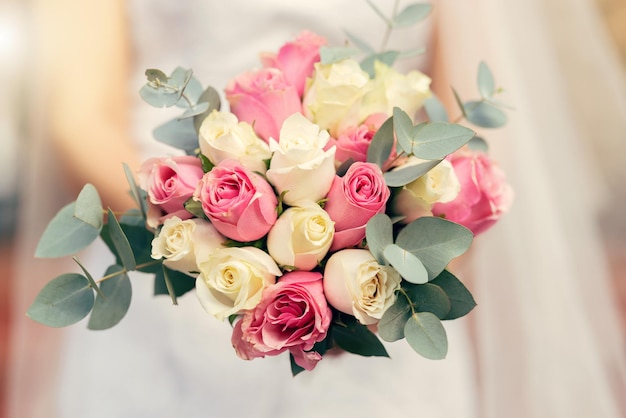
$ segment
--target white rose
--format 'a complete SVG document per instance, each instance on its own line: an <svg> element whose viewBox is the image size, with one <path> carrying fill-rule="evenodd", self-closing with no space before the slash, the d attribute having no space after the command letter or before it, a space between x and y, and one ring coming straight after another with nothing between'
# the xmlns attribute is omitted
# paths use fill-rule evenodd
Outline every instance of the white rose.
<svg viewBox="0 0 626 418"><path fill-rule="evenodd" d="M352 315L360 322L365 325L369 325L377 323L385 312L396 300L395 291L400 288L401 278L397 271L391 267L378 264L369 251L362 249L346 249L333 254L327 262L324 273L324 292L329 303L340 311Z"/></svg>
<svg viewBox="0 0 626 418"><path fill-rule="evenodd" d="M198 271L198 262L205 256L221 246L225 239L209 222L198 218L183 220L175 216L165 220L163 225L157 236L153 239L151 257L155 259L165 258L163 264L172 269L191 275Z"/></svg>
<svg viewBox="0 0 626 418"><path fill-rule="evenodd" d="M252 171L265 173L266 169L265 160L270 159L271 155L267 143L256 135L251 125L245 122L239 122L236 116L231 113L214 110L204 119L199 130L200 150L215 166L225 159L236 159L244 166Z"/></svg>
<svg viewBox="0 0 626 418"><path fill-rule="evenodd" d="M401 73L390 67L380 62L376 61L374 66L375 76L372 89L364 98L361 116L366 117L369 115L377 113L384 113L388 115L392 115L394 107L398 107L405 111L412 119L422 107L424 100L432 95L430 88L431 79L423 73L414 70L406 74Z"/></svg>
<svg viewBox="0 0 626 418"><path fill-rule="evenodd" d="M318 205L312 202L304 201L301 207L292 207L284 211L269 232L267 243L269 253L280 265L291 266L301 270L310 270L316 267L328 252L334 238L334 224L326 212Z"/></svg>
<svg viewBox="0 0 626 418"><path fill-rule="evenodd" d="M361 104L364 96L370 87L369 75L362 70L358 62L352 59L347 59L331 64L316 63L314 73L303 99L303 110L305 115L323 129L327 129L335 137L347 126L356 126L362 121L361 112Z"/></svg>
<svg viewBox="0 0 626 418"><path fill-rule="evenodd" d="M269 169L266 174L269 181L277 190L279 195L286 191L284 202L290 205L296 204L301 200L309 200L316 201L325 197L329 190L335 176L334 159L336 147L331 147L328 151L323 151L330 138L328 132L319 130L318 126L312 123L301 114L296 113L285 120L281 128L279 143L270 137L270 149L273 153Z"/></svg>
<svg viewBox="0 0 626 418"><path fill-rule="evenodd" d="M221 248L211 253L206 260L199 263L200 274L196 280L196 293L203 308L210 314L221 320L245 310L252 309L259 303L264 288L276 282L276 277L281 275L281 271L271 257L263 251L255 247L244 247L240 248Z"/></svg>
<svg viewBox="0 0 626 418"><path fill-rule="evenodd" d="M460 191L460 183L452 165L448 160L444 160L421 177L404 186L394 199L393 206L395 212L404 216L403 222L409 223L418 218L424 216L432 216L431 208L436 203L446 203L455 199ZM406 164L398 168L399 170L408 165L414 165L424 161L411 156Z"/></svg>

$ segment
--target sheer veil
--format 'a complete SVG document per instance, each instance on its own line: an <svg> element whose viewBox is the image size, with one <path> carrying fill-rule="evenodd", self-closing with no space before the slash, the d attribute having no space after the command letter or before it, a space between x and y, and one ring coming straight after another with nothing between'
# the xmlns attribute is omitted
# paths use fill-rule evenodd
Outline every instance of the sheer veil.
<svg viewBox="0 0 626 418"><path fill-rule="evenodd" d="M624 179L620 158L608 152L626 131L626 86L589 0L436 0L433 20L436 92L448 103L454 103L448 86L453 85L463 97L476 97L474 70L482 59L487 62L506 94L503 99L515 108L506 128L483 132L490 142L492 156L501 163L516 193L513 210L476 242L463 269L471 272L473 293L479 305L469 318L476 351L479 390L476 401L464 399L466 405L478 405L480 418L598 417L611 418L626 416L626 351L610 285L608 269L594 218L609 197L608 189ZM11 417L49 417L58 402L59 351L68 332L45 328L23 317L26 310L43 284L57 272L72 269L68 264L33 260L34 247L45 224L63 204L73 199L63 187L62 176L42 125L35 124L23 204L21 213L23 227L19 242L21 274L15 281L13 357L9 379ZM149 136L149 129L163 120L140 110L137 135ZM93 337L76 356L116 339L113 329L111 336ZM201 50L177 48L181 65ZM304 11L286 30L294 32L310 19ZM163 12L175 15L183 6L162 0ZM612 176L603 178L592 154L603 155L602 165ZM274 23L288 19L285 11L266 23L265 31L271 31ZM205 68L198 69L203 76L223 78L234 74L212 74ZM254 51L272 47L254 38ZM285 383L285 397L298 392ZM37 108L32 113L41 119L45 109ZM131 12L142 2L129 1ZM161 333L163 324L157 323L152 331ZM332 27L330 22L321 21L322 30ZM396 362L393 366L399 373L405 365ZM172 361L184 356L172 350ZM132 81L134 90L144 70ZM233 64L245 70L248 61ZM198 356L203 355L199 347L190 347ZM213 2L193 2L211 8ZM230 40L226 33L210 35ZM438 401L454 396L440 393ZM258 373L277 366L275 361ZM328 374L328 385L337 384ZM234 52L226 58L238 59Z"/></svg>
<svg viewBox="0 0 626 418"><path fill-rule="evenodd" d="M595 219L607 196L607 184L591 156L614 146L623 137L626 126L626 90L620 69L590 2L583 0L528 0L523 2L488 0L465 2L441 0L436 5L440 70L460 92L474 93L475 76L464 71L485 59L516 110L510 112L510 122L505 129L487 132L494 157L502 163L517 194L512 211L484 237L478 238L472 256L475 295L480 304L474 316L480 384L484 417L588 417L593 416L616 417L625 415L626 379L624 339L618 319L608 271ZM614 175L619 175L615 157L602 160L602 164L610 164Z"/></svg>

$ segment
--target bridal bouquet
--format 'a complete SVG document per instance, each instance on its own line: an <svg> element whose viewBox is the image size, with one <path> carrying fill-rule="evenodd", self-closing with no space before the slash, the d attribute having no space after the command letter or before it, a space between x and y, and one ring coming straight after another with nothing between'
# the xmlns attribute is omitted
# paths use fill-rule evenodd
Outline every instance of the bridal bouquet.
<svg viewBox="0 0 626 418"><path fill-rule="evenodd" d="M139 92L146 102L157 107L174 106L185 108L181 116L155 129L155 138L180 150L180 155L149 159L134 173L124 166L138 208L121 215L103 207L95 187L87 184L76 199L57 214L43 234L36 255L44 258L74 255L101 236L117 260L98 280L74 257L82 272L63 274L44 287L27 313L31 318L49 326L68 326L88 316L89 329L111 328L123 318L131 302L130 270L155 275L155 294L169 294L175 304L180 296L191 290L208 314L233 326L232 346L243 360L290 352L292 371L312 370L328 351L338 349L366 356L387 356L384 343L405 339L416 352L432 360L446 357L447 339L442 322L466 315L476 305L468 289L445 267L470 247L473 237L493 225L510 205L511 193L503 174L488 156L486 142L476 136L472 129L451 121L443 105L430 91L430 77L417 71L402 73L392 67L395 60L415 51L376 51L349 33L350 46L329 47L322 36L305 31L273 53L261 54L261 68L236 76L223 91L230 110L221 110L220 94L211 87L204 89L189 69L177 68L169 76L159 70L146 70L147 83ZM488 67L481 63L478 72L479 100L463 101L457 96L459 120L483 127L500 127L507 119L493 97L498 91ZM427 15L431 7L415 3L388 20L390 30L416 23Z"/></svg>

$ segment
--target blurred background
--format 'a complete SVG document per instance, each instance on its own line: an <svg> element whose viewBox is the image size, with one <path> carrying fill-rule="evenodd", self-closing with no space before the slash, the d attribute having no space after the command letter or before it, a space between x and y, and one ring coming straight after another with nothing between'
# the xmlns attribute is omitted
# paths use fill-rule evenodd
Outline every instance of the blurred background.
<svg viewBox="0 0 626 418"><path fill-rule="evenodd" d="M2 86L0 96L0 379L0 411L4 411L6 378L7 351L10 333L11 297L11 283L16 280L28 280L27 276L19 278L12 275L13 244L19 215L20 180L19 171L27 168L28 144L27 131L23 117L26 92L24 75L28 66L29 39L27 2L19 0L0 0L0 82ZM619 300L622 318L626 319L626 210L626 187L620 182L613 182L615 167L607 167L602 174L609 185L610 200L597 220L602 232L614 279L615 292ZM626 75L626 0L597 0L597 13L605 25L607 37L612 40L616 57L622 62L624 78ZM621 161L621 174L618 178L624 178L623 174L626 163L626 132L622 142L617 144L593 143L591 138L588 145L598 160L598 167L605 169L602 161L606 156L611 161Z"/></svg>

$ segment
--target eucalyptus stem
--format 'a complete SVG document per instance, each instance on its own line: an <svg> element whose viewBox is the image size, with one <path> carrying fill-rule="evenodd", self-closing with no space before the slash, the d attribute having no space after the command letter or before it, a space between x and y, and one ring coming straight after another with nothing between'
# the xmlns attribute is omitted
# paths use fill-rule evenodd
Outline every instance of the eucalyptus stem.
<svg viewBox="0 0 626 418"><path fill-rule="evenodd" d="M409 296L403 288L402 287L398 290L406 299L411 309L412 314L415 315L416 313L414 305Z"/></svg>
<svg viewBox="0 0 626 418"><path fill-rule="evenodd" d="M390 37L391 33L393 29L393 21L397 14L398 9L399 5L399 0L395 0L394 3L391 19L386 19L386 24L387 26L383 38L380 48L380 52L384 52Z"/></svg>
<svg viewBox="0 0 626 418"><path fill-rule="evenodd" d="M122 270L106 275L95 281L98 283L100 283L104 281L122 274L126 274L130 271L124 267ZM140 264L137 264L134 270L139 270L139 269L147 267L161 263L161 260L156 260L152 261Z"/></svg>

